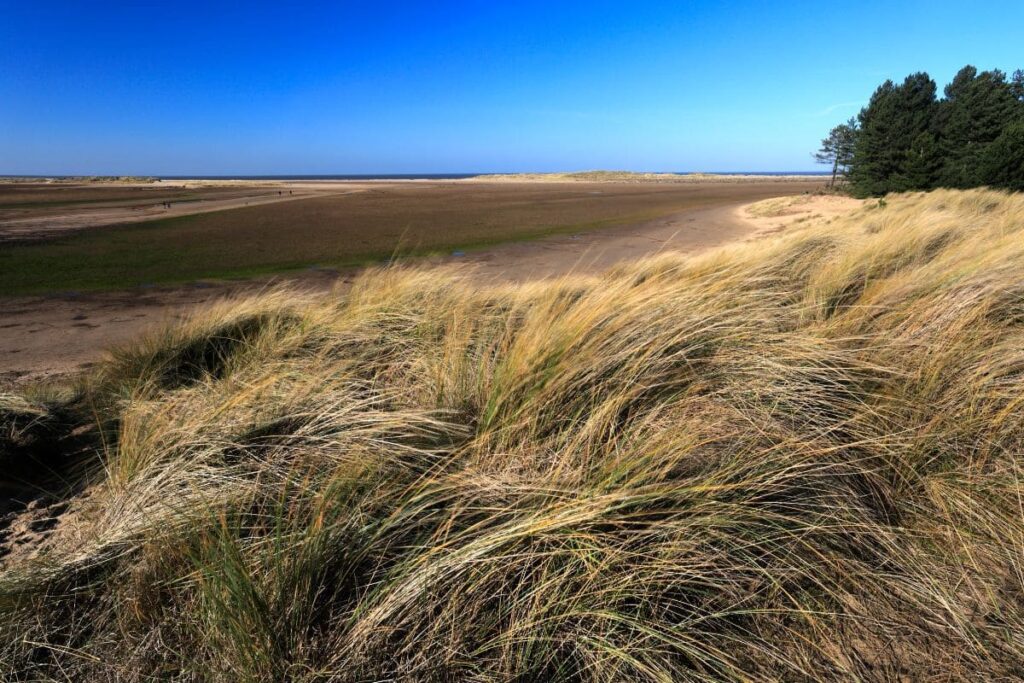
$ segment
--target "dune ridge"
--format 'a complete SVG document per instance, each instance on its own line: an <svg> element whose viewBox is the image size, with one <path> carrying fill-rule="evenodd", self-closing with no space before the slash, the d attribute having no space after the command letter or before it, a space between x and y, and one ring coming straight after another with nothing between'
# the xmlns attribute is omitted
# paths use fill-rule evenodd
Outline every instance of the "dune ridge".
<svg viewBox="0 0 1024 683"><path fill-rule="evenodd" d="M0 663L8 678L355 681L360 680L938 680L1013 679L1024 671L1024 522L1020 505L1020 458L1024 437L1024 196L982 190L889 196L846 215L806 220L777 235L688 257L667 254L594 276L519 285L478 286L460 268L376 270L363 275L348 292L305 296L284 290L232 301L120 350L74 387L0 396L0 462L9 475L28 462L44 462L55 481L35 481L53 498L39 503L36 535L5 538L0 581Z"/></svg>

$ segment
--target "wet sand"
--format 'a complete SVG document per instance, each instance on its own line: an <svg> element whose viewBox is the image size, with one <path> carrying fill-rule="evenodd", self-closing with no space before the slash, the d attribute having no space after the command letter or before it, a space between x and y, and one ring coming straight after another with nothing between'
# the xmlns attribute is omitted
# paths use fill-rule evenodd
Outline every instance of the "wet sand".
<svg viewBox="0 0 1024 683"><path fill-rule="evenodd" d="M41 380L75 372L100 359L107 348L125 343L149 328L188 316L190 311L228 295L256 291L283 281L309 291L325 291L354 279L356 271L340 272L318 268L282 277L221 284L197 283L193 285L67 295L0 298L0 385ZM741 211L750 199L739 197L640 223L501 245L427 260L431 263L465 263L482 283L509 282L555 277L573 273L595 273L621 262L641 258L664 251L695 252L778 229L797 215L789 212L780 217L748 216ZM779 194L798 194L797 188L778 185Z"/></svg>

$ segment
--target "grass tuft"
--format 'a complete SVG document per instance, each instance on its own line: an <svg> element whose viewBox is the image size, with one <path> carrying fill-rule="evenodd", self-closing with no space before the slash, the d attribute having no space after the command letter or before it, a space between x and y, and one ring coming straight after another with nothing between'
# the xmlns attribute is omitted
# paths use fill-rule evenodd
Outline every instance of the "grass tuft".
<svg viewBox="0 0 1024 683"><path fill-rule="evenodd" d="M480 289L457 270L388 269L369 272L348 292L313 298L282 291L230 302L116 352L64 402L3 395L0 399L3 456L51 420L93 430L85 488L33 556L11 555L0 574L0 668L9 679L320 681L411 680L621 681L1010 680L1024 676L1024 518L1021 499L1024 405L1024 196L974 190L893 196L842 218L803 221L784 234L691 257L664 255L595 277Z"/></svg>

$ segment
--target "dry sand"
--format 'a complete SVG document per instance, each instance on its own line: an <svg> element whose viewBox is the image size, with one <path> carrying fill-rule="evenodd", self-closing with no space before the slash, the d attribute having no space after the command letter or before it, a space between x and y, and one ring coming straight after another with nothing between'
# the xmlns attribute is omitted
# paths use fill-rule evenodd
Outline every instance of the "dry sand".
<svg viewBox="0 0 1024 683"><path fill-rule="evenodd" d="M465 263L481 282L509 282L561 276L572 272L589 273L601 271L615 264L669 250L692 252L785 229L787 225L814 217L836 215L860 205L856 200L831 196L799 195L739 206L731 205L695 209L640 224L506 244L429 261L433 263ZM0 299L0 385L56 378L79 370L100 359L107 348L124 343L150 327L185 317L194 309L229 294L269 287L275 279L228 284L199 285L77 295ZM320 292L351 281L355 273L308 271L287 280L291 285Z"/></svg>
<svg viewBox="0 0 1024 683"><path fill-rule="evenodd" d="M796 195L769 199L741 206L736 209L737 218L749 224L762 236L780 232L793 225L810 220L828 220L848 213L863 205L864 200L840 195Z"/></svg>
<svg viewBox="0 0 1024 683"><path fill-rule="evenodd" d="M643 173L620 171L582 171L578 172L543 173L489 174L466 179L473 182L592 182L704 184L710 182L719 183L745 183L754 182L763 183L805 181L821 181L823 176L794 174L790 175L765 175L751 174L747 175L704 173Z"/></svg>

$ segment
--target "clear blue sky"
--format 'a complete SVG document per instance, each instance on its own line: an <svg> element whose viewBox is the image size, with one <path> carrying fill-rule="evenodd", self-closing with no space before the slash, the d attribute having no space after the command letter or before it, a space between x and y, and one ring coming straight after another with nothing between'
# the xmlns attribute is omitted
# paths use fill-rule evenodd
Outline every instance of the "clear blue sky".
<svg viewBox="0 0 1024 683"><path fill-rule="evenodd" d="M925 69L942 85L965 63L1010 70L1024 65L1024 2L629 2L302 2L65 2L0 0L0 174L284 174L539 171L605 168L640 170L799 170L815 168L808 155L831 126L855 113L881 81Z"/></svg>

